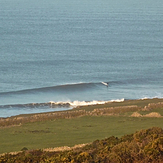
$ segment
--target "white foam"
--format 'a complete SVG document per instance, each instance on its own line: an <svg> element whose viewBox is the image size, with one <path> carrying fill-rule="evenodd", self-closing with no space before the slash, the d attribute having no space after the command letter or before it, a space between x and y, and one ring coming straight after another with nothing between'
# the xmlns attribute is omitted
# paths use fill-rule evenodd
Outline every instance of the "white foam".
<svg viewBox="0 0 163 163"><path fill-rule="evenodd" d="M71 101L60 102L62 101L58 102L50 101L49 103L56 105L64 105L68 104L73 107L84 106L94 105L101 104L105 104L111 102L123 102L124 101L124 97L123 99L120 99L108 101L95 101L97 100L89 101L77 101L69 102Z"/></svg>
<svg viewBox="0 0 163 163"><path fill-rule="evenodd" d="M112 100L110 101L113 102L122 102L126 99L123 98L122 99Z"/></svg>
<svg viewBox="0 0 163 163"><path fill-rule="evenodd" d="M50 101L49 103L56 105L58 105L63 104L61 105L66 104L68 104L73 107L82 106L90 105L103 104L107 103L109 101L87 101L89 102L85 101L72 101L74 102L67 101L63 102L59 101L59 102Z"/></svg>
<svg viewBox="0 0 163 163"><path fill-rule="evenodd" d="M163 97L159 96L155 96L151 97L144 97L139 100L153 99L155 98L162 99Z"/></svg>
<svg viewBox="0 0 163 163"><path fill-rule="evenodd" d="M142 98L140 99L142 100L151 99L148 97L144 97Z"/></svg>
<svg viewBox="0 0 163 163"><path fill-rule="evenodd" d="M108 101L92 101L88 102L84 101L73 101L75 102L70 102L70 105L74 107L81 106L94 105L100 104L104 104Z"/></svg>

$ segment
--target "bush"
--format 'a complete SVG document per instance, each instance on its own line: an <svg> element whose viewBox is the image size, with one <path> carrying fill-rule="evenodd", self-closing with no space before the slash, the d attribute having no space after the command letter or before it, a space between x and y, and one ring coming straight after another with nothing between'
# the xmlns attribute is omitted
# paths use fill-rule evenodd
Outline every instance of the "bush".
<svg viewBox="0 0 163 163"><path fill-rule="evenodd" d="M27 151L29 149L25 147L24 147L20 150L23 151Z"/></svg>

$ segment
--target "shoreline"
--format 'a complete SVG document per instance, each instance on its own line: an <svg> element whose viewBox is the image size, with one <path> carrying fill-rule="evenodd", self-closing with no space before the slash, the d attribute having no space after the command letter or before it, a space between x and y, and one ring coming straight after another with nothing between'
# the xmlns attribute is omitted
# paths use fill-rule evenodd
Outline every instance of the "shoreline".
<svg viewBox="0 0 163 163"><path fill-rule="evenodd" d="M131 100L125 100L122 102L110 102L103 104L92 105L84 106L79 106L74 108L70 110L62 111L57 111L40 113L26 114L22 114L14 116L4 118L0 118L0 128L6 127L19 126L25 123L31 122L44 121L58 119L68 119L75 118L83 116L94 116L105 115L116 116L121 114L125 112L133 112L140 111L144 109L149 110L153 110L154 108L158 108L162 107L163 109L163 99L155 98L151 99L147 99Z"/></svg>
<svg viewBox="0 0 163 163"><path fill-rule="evenodd" d="M9 107L12 106L16 106L20 107L27 106L40 106L44 104L46 105L44 106L51 106L52 108L56 108L58 104L58 108L66 108L67 106L67 109L60 110L54 111L47 111L32 113L24 113L16 115L13 115L5 117L0 117L0 119L7 118L16 117L26 115L44 114L45 113L63 112L74 110L77 110L82 108L90 110L88 108L88 107L92 108L96 108L99 107L99 108L107 106L121 106L128 105L128 103L132 104L136 103L140 103L140 105L144 105L148 103L157 102L163 102L163 98L145 98L141 99L121 99L105 101L84 101L62 102L55 102L51 101L46 103L36 103L22 104L4 105ZM73 104L71 103L78 103L77 105ZM146 102L145 103L145 104L142 103ZM142 102L143 101L145 102Z"/></svg>

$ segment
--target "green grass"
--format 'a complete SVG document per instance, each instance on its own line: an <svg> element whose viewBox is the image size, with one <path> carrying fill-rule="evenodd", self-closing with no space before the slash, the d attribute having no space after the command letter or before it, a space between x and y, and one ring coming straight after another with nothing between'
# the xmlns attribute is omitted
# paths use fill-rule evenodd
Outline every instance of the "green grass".
<svg viewBox="0 0 163 163"><path fill-rule="evenodd" d="M163 108L156 108L158 109L154 109L150 111L139 111L140 114L144 115L148 114L152 112L156 112L160 114L162 117L163 115Z"/></svg>
<svg viewBox="0 0 163 163"><path fill-rule="evenodd" d="M163 128L163 118L142 118L114 116L98 116L100 117L92 116L94 117L88 116L78 118L70 119L60 119L52 121L37 122L33 123L28 123L21 126L17 126L8 128L0 128L0 153L15 151L20 151L23 147L27 147L29 149L35 149L55 147L62 146L72 146L76 144L87 143L91 142L97 139L102 139L113 135L119 137L124 135L133 133L141 129L145 129L156 126Z"/></svg>

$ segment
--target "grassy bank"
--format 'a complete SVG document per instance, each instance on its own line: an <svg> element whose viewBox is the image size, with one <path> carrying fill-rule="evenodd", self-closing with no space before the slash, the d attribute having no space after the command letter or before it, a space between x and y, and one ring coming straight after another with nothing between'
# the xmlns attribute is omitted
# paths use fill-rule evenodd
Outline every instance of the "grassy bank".
<svg viewBox="0 0 163 163"><path fill-rule="evenodd" d="M0 162L13 163L20 162L24 163L35 162L44 163L42 162L51 163L81 163L79 162L86 163L97 163L101 162L106 163L136 163L140 162L147 163L159 163L163 162L163 129L156 127L138 131L129 135L125 135L120 138L112 136L101 140L96 140L91 143L79 145L71 148L65 148L60 151L57 149L31 150L26 150L13 154L4 154L0 156Z"/></svg>
<svg viewBox="0 0 163 163"><path fill-rule="evenodd" d="M130 134L141 129L145 129L150 127L155 126L163 128L163 118L147 118L125 117L103 116L95 117L97 116L91 117L86 116L81 118L69 119L62 119L54 121L37 122L25 124L21 126L0 129L0 143L1 147L0 149L0 153L15 151L20 151L24 147L31 149L36 149L53 147L66 146L72 146L76 144L86 143L91 142L97 139L100 139L114 135L119 137L126 134Z"/></svg>
<svg viewBox="0 0 163 163"><path fill-rule="evenodd" d="M100 105L100 109L87 107L92 110L97 109L97 112L102 113L102 115L90 114L93 113L89 111L90 115L72 117L66 118L47 118L43 119L33 122L28 122L20 124L17 126L12 126L4 127L0 128L0 153L16 151L20 151L24 147L31 149L38 149L55 147L64 146L74 146L75 144L88 143L93 141L97 139L101 139L115 135L114 136L120 137L124 135L134 133L134 132L142 129L146 129L154 126L163 128L163 118L151 117L131 117L132 113L136 111L131 107L125 107L124 112L118 113L123 109L119 106L131 106L131 102L135 105L134 101L130 101L128 101L128 104L122 103L117 103L118 106L114 108L108 109L109 113L117 109L116 114L111 115L105 114L106 110L99 110L106 107L106 105ZM135 101L135 102L141 106L136 107L137 111L142 114L148 114L154 111L158 113L163 116L163 107L160 105L149 105L149 101L144 101L143 105L141 101ZM147 110L143 110L146 105ZM85 106L85 110L84 108L81 109L88 111ZM151 100L150 102L154 103L155 102ZM161 101L155 100L158 102L163 102ZM26 115L30 117L32 115Z"/></svg>

